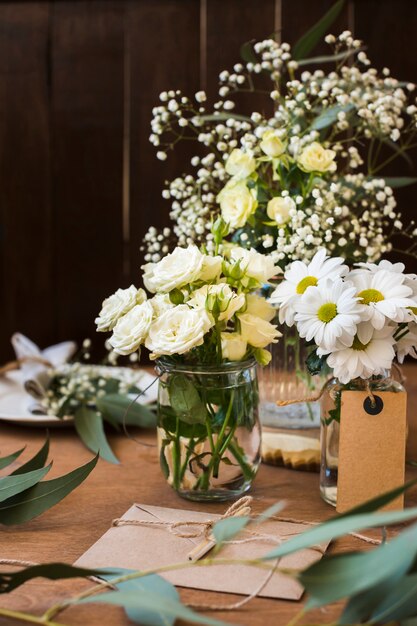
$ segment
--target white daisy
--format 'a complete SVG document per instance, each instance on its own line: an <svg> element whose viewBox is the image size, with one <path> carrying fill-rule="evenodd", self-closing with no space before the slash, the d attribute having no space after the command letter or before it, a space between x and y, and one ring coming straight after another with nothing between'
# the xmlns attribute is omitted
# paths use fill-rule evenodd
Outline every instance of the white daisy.
<svg viewBox="0 0 417 626"><path fill-rule="evenodd" d="M369 320L376 329L381 329L385 324L388 319L398 323L410 322L413 317L411 309L416 307L416 301L412 299L413 291L411 287L405 284L406 276L396 271L391 271L384 269L379 269L374 272L366 270L361 271L355 270L348 277L356 287L361 302L367 306L367 315L365 319Z"/></svg>
<svg viewBox="0 0 417 626"><path fill-rule="evenodd" d="M284 275L284 280L280 283L272 294L270 298L271 303L279 306L279 317L280 323L284 323L291 327L294 324L295 306L301 295L305 293L308 288L319 285L325 279L330 278L334 279L346 275L348 271L348 267L344 265L344 261L341 257L328 258L324 249L320 249L309 263L305 263L301 261L295 261L288 266Z"/></svg>
<svg viewBox="0 0 417 626"><path fill-rule="evenodd" d="M295 305L295 320L300 336L308 341L313 341L322 349L331 352L338 343L347 346L351 345L357 328L357 324L361 322L361 317L366 309L363 305L359 304L355 288L352 283L346 282L339 278L335 280L327 278L318 285L310 287L297 301Z"/></svg>
<svg viewBox="0 0 417 626"><path fill-rule="evenodd" d="M330 354L327 359L327 363L333 370L334 376L339 379L342 384L346 384L356 378L368 379L372 376L383 375L390 370L395 356L394 346L395 342L393 335L394 328L389 326L376 330L369 322L359 324L351 347L338 346L338 349ZM322 351L318 350L318 355L322 354Z"/></svg>
<svg viewBox="0 0 417 626"><path fill-rule="evenodd" d="M397 342L395 347L397 354L397 358L399 363L403 363L405 358L408 355L417 358L417 323L413 322L403 329L399 330L397 334Z"/></svg>

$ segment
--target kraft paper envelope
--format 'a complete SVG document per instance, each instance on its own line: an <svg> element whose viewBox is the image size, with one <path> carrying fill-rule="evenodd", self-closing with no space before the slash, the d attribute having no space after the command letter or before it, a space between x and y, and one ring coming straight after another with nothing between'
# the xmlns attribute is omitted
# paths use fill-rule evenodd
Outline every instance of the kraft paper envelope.
<svg viewBox="0 0 417 626"><path fill-rule="evenodd" d="M90 568L119 567L137 570L145 570L175 563L186 562L188 554L194 547L202 542L203 537L188 539L175 535L163 526L124 525L112 527L88 550L77 560L76 565ZM213 591L233 593L246 595L254 592L267 577L268 571L264 569L240 565L218 565L220 566L197 567L162 574L166 579L178 586ZM180 521L199 521L216 520L221 516L205 513L146 505L134 505L120 519L175 522ZM303 593L302 587L289 577L276 572L258 596L266 597L299 600ZM263 539L260 541L224 545L219 554L220 558L256 558L271 551L277 545ZM279 537L284 541L308 529L309 525L281 522L270 520L256 526L256 532ZM311 549L307 549L281 559L279 566L297 570L304 569L320 559L328 543ZM245 532L234 539L244 539L250 537Z"/></svg>

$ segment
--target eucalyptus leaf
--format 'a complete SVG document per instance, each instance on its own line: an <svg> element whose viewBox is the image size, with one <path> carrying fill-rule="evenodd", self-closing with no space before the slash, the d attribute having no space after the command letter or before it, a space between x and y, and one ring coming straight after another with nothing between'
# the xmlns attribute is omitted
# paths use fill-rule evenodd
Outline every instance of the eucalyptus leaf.
<svg viewBox="0 0 417 626"><path fill-rule="evenodd" d="M238 114L232 112L222 113L219 112L218 114L201 115L197 118L204 122L208 122L225 121L231 118L252 123L251 118L247 116Z"/></svg>
<svg viewBox="0 0 417 626"><path fill-rule="evenodd" d="M85 480L94 468L98 460L98 454L87 463L69 473L57 478L39 483L30 489L11 498L0 504L0 523L7 525L19 524L30 520L38 516L62 500Z"/></svg>
<svg viewBox="0 0 417 626"><path fill-rule="evenodd" d="M417 525L414 525L389 542L384 544L369 552L341 554L324 558L310 567L299 575L299 580L311 597L306 605L308 609L321 606L355 594L370 588L386 580L390 580L393 575L405 574L413 563L417 553Z"/></svg>
<svg viewBox="0 0 417 626"><path fill-rule="evenodd" d="M315 119L311 125L311 130L322 130L328 127L336 122L338 118L338 114L341 112L348 113L355 109L355 105L351 103L344 105L337 105L323 110L323 112Z"/></svg>
<svg viewBox="0 0 417 626"><path fill-rule="evenodd" d="M0 470L5 468L7 467L17 459L22 453L25 449L25 447L23 447L23 448L7 456L0 458Z"/></svg>
<svg viewBox="0 0 417 626"><path fill-rule="evenodd" d="M19 475L15 476L7 476L0 479L0 503L36 485L49 471L52 464L48 465L48 466Z"/></svg>
<svg viewBox="0 0 417 626"><path fill-rule="evenodd" d="M398 188L411 185L417 183L417 177L386 177L382 177L385 181L386 185L392 188ZM381 179L381 177L371 177L377 179Z"/></svg>
<svg viewBox="0 0 417 626"><path fill-rule="evenodd" d="M292 48L292 57L297 61L306 57L316 46L325 35L330 27L339 15L344 5L344 0L338 0L315 25L304 34Z"/></svg>
<svg viewBox="0 0 417 626"><path fill-rule="evenodd" d="M105 418L109 417L117 423L147 428L156 427L156 414L147 407L137 402L133 402L130 396L118 394L110 394L97 399L96 405L98 410L102 413Z"/></svg>
<svg viewBox="0 0 417 626"><path fill-rule="evenodd" d="M5 572L0 572L0 593L8 593L22 585L31 579L40 577L52 580L56 580L74 578L86 578L90 576L101 576L102 570L93 570L75 567L64 563L49 563L28 567L19 571Z"/></svg>
<svg viewBox="0 0 417 626"><path fill-rule="evenodd" d="M240 55L242 59L246 63L250 63L248 62L254 63L254 64L258 62L257 57L254 51L253 46L253 40L251 41L245 42L240 48Z"/></svg>
<svg viewBox="0 0 417 626"><path fill-rule="evenodd" d="M75 428L83 443L92 451L100 454L101 457L109 462L117 464L120 463L111 449L106 437L104 430L102 416L94 410L83 405L75 412L74 419Z"/></svg>
<svg viewBox="0 0 417 626"><path fill-rule="evenodd" d="M337 517L314 527L287 541L274 549L263 557L264 560L269 560L284 556L328 540L333 540L352 532L356 532L365 528L372 528L400 523L417 518L417 507L413 507L402 511L396 511L381 513L376 513L362 514L338 518Z"/></svg>
<svg viewBox="0 0 417 626"><path fill-rule="evenodd" d="M348 601L341 616L338 621L338 625L343 626L353 624L358 624L363 622L367 622L374 609L380 604L392 587L395 580L391 578L389 581L385 581L365 591L351 597Z"/></svg>
<svg viewBox="0 0 417 626"><path fill-rule="evenodd" d="M309 374L313 376L319 374L322 370L326 362L326 356L318 356L315 349L308 356L306 360L306 364Z"/></svg>
<svg viewBox="0 0 417 626"><path fill-rule="evenodd" d="M49 435L45 442L40 450L28 461L24 464L19 467L10 474L11 476L23 474L34 470L39 469L45 465L49 452Z"/></svg>
<svg viewBox="0 0 417 626"><path fill-rule="evenodd" d="M131 614L137 611L141 614L145 612L158 614L158 618L165 619L165 624L169 624L171 620L180 619L199 624L205 624L209 626L230 626L225 623L197 613L184 605L180 601L167 597L163 594L148 591L140 591L136 589L135 591L116 591L93 596L78 601L78 603L106 603L121 606ZM150 626L155 626L161 622L153 622ZM142 624L144 622L135 620L136 623Z"/></svg>
<svg viewBox="0 0 417 626"><path fill-rule="evenodd" d="M180 598L175 586L155 573L147 576L127 580L114 585L119 591L136 592L134 591L154 593L174 601L180 602ZM144 626L173 626L176 617L170 617L162 614L159 605L155 610L144 608L127 608L126 613L129 619ZM116 577L122 576L133 572L135 570L121 569L117 568L107 575L100 574L100 577L110 582Z"/></svg>
<svg viewBox="0 0 417 626"><path fill-rule="evenodd" d="M190 379L185 374L176 374L170 378L169 387L168 386L171 405L180 419L189 424L204 424L207 416L207 410L196 388Z"/></svg>
<svg viewBox="0 0 417 626"><path fill-rule="evenodd" d="M269 507L258 516L255 522L256 524L260 524L266 521L280 512L285 508L286 504L286 503L282 501L283 502L278 502L273 505Z"/></svg>
<svg viewBox="0 0 417 626"><path fill-rule="evenodd" d="M417 573L403 577L395 582L391 581L391 586L380 605L372 613L369 623L378 623L385 624L389 622L401 620L417 616Z"/></svg>
<svg viewBox="0 0 417 626"><path fill-rule="evenodd" d="M352 56L365 49L364 47L360 47L347 51L346 50L342 52L331 55L324 55L302 59L297 62L299 67L316 64L321 64L335 62L347 59Z"/></svg>
<svg viewBox="0 0 417 626"><path fill-rule="evenodd" d="M238 516L234 517L231 517L220 520L213 526L212 533L214 536L217 544L219 544L230 540L234 537L245 528L250 521L250 517L246 516Z"/></svg>

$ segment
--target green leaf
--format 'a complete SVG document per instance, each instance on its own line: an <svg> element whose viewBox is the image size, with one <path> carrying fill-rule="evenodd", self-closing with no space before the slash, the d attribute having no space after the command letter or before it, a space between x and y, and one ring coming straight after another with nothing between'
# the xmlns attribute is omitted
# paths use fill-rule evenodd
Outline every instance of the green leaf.
<svg viewBox="0 0 417 626"><path fill-rule="evenodd" d="M5 468L15 461L22 453L25 449L25 447L23 447L23 448L5 457L0 458L0 470Z"/></svg>
<svg viewBox="0 0 417 626"><path fill-rule="evenodd" d="M102 570L93 570L75 567L64 563L49 563L29 567L18 571L0 573L0 593L9 593L31 579L40 577L52 580L75 578L85 578L91 576L101 576Z"/></svg>
<svg viewBox="0 0 417 626"><path fill-rule="evenodd" d="M96 405L98 410L102 413L105 418L109 417L117 423L146 428L151 428L156 426L156 414L147 407L137 402L132 402L132 398L128 396L117 394L110 394L97 399Z"/></svg>
<svg viewBox="0 0 417 626"><path fill-rule="evenodd" d="M101 457L109 462L117 464L119 462L110 447L105 434L103 424L103 420L100 414L84 405L75 411L74 420L75 428L83 443L92 451L100 454Z"/></svg>
<svg viewBox="0 0 417 626"><path fill-rule="evenodd" d="M52 464L51 464L46 467L31 471L21 475L13 476L7 476L0 479L0 503L36 485L49 471Z"/></svg>
<svg viewBox="0 0 417 626"><path fill-rule="evenodd" d="M336 54L330 55L325 55L307 58L297 61L299 66L299 67L316 64L322 64L331 62L335 62L340 60L347 59L351 56L356 54L366 48L361 47L348 51L344 51Z"/></svg>
<svg viewBox="0 0 417 626"><path fill-rule="evenodd" d="M363 622L367 622L372 612L386 596L396 579L391 579L377 585L377 586L355 595L348 601L341 616L338 621L338 625L343 626L341 625L359 624Z"/></svg>
<svg viewBox="0 0 417 626"><path fill-rule="evenodd" d="M389 542L369 552L341 554L324 558L310 567L299 575L299 580L310 596L306 606L308 608L318 607L361 592L389 579L394 575L405 574L413 562L417 552L417 525L414 525Z"/></svg>
<svg viewBox="0 0 417 626"><path fill-rule="evenodd" d="M227 120L231 118L252 123L251 118L247 116L238 114L232 112L222 113L219 112L218 114L205 115L197 116L201 121L206 122L210 122L215 121L213 122L223 121Z"/></svg>
<svg viewBox="0 0 417 626"><path fill-rule="evenodd" d="M333 124L337 121L339 112L343 112L348 113L355 109L355 105L351 103L344 105L337 105L324 110L316 119L312 122L311 127L312 130L322 130Z"/></svg>
<svg viewBox="0 0 417 626"><path fill-rule="evenodd" d="M204 424L207 416L207 412L206 407L193 383L185 374L177 374L172 376L169 382L169 394L172 407L181 420L189 424Z"/></svg>
<svg viewBox="0 0 417 626"><path fill-rule="evenodd" d="M242 59L246 63L250 63L248 62L254 63L254 64L258 62L258 60L253 48L253 40L250 41L246 42L240 47L240 55Z"/></svg>
<svg viewBox="0 0 417 626"><path fill-rule="evenodd" d="M417 573L404 577L395 582L391 581L391 587L387 592L381 604L373 611L369 623L378 623L385 624L392 621L402 620L411 617L417 616Z"/></svg>
<svg viewBox="0 0 417 626"><path fill-rule="evenodd" d="M167 462L165 454L165 450L166 446L170 444L169 440L164 440L160 448L160 464L163 475L166 479L168 479L170 472L169 466Z"/></svg>
<svg viewBox="0 0 417 626"><path fill-rule="evenodd" d="M37 452L35 456L33 457L23 465L19 467L10 474L11 476L23 474L34 470L39 469L44 466L48 456L49 452L49 435L46 440L41 449Z"/></svg>
<svg viewBox="0 0 417 626"><path fill-rule="evenodd" d="M30 489L7 500L0 504L0 523L7 525L19 524L30 520L38 516L62 500L86 479L97 463L98 459L98 454L86 464L61 477L39 483Z"/></svg>
<svg viewBox="0 0 417 626"><path fill-rule="evenodd" d="M136 592L150 592L180 603L179 595L174 585L173 585L157 574L150 575L121 582L114 585L119 591ZM147 608L135 609L129 608L125 610L129 619L144 626L174 626L175 618L164 615L158 606L154 611ZM111 583L115 576L119 577L133 572L135 570L121 569L117 568L107 575L100 574L100 577Z"/></svg>
<svg viewBox="0 0 417 626"><path fill-rule="evenodd" d="M272 517L276 515L275 514L280 512L285 508L286 504L285 502L278 502L273 505L269 507L258 516L255 523L260 524L266 521Z"/></svg>
<svg viewBox="0 0 417 626"><path fill-rule="evenodd" d="M292 48L292 55L293 59L297 60L305 58L316 46L319 42L326 34L329 28L337 18L341 11L344 5L344 0L338 0L329 10L308 32L304 34Z"/></svg>
<svg viewBox="0 0 417 626"><path fill-rule="evenodd" d="M326 356L318 356L315 349L308 356L306 360L306 364L308 371L312 376L320 374L326 362L327 358Z"/></svg>
<svg viewBox="0 0 417 626"><path fill-rule="evenodd" d="M287 541L274 549L263 557L264 560L268 560L278 558L309 547L325 541L332 540L343 536L349 533L358 531L365 528L371 528L400 523L417 518L417 507L413 507L402 511L396 511L381 513L360 514L347 517L335 518L314 527Z"/></svg>
<svg viewBox="0 0 417 626"><path fill-rule="evenodd" d="M383 178L387 186L394 188L398 188L410 185L417 183L417 177L380 177L376 176L371 178L378 179Z"/></svg>
<svg viewBox="0 0 417 626"><path fill-rule="evenodd" d="M165 620L165 624L169 624L171 620L180 619L199 624L206 624L209 626L230 626L225 623L197 613L184 605L180 601L168 598L163 594L147 591L118 591L97 595L77 601L80 603L106 603L121 606L127 611L134 611L154 613L160 618ZM153 626L161 622L151 622L150 624Z"/></svg>
<svg viewBox="0 0 417 626"><path fill-rule="evenodd" d="M231 517L223 519L217 522L213 527L212 532L218 544L231 540L235 536L244 529L249 522L251 517L245 516L240 516L238 517Z"/></svg>

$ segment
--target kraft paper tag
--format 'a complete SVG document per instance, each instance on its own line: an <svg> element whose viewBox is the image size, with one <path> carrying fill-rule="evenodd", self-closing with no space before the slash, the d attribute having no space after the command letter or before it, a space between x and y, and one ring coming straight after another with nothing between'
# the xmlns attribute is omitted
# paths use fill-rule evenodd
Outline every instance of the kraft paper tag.
<svg viewBox="0 0 417 626"><path fill-rule="evenodd" d="M375 392L376 406L374 410L366 392L358 391L343 391L341 397L341 404L337 501L337 511L342 512L404 484L405 474L406 417L407 394L403 392ZM384 507L385 510L403 509L404 499L402 495Z"/></svg>

